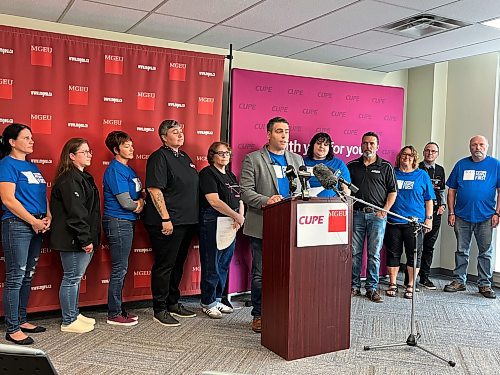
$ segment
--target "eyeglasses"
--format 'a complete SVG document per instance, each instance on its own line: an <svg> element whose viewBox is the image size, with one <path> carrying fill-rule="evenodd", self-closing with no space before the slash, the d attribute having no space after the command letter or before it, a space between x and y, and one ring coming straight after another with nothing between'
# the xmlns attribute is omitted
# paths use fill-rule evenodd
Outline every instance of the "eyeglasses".
<svg viewBox="0 0 500 375"><path fill-rule="evenodd" d="M82 153L86 155L87 156L92 156L92 152L94 151L90 150L85 150L83 151L79 151L75 152L75 154Z"/></svg>
<svg viewBox="0 0 500 375"><path fill-rule="evenodd" d="M404 157L413 158L413 155L412 154L404 153L402 154L401 155L402 159Z"/></svg>
<svg viewBox="0 0 500 375"><path fill-rule="evenodd" d="M424 149L424 153L430 153L432 154L440 152L437 150L430 150L426 149L425 151Z"/></svg>
<svg viewBox="0 0 500 375"><path fill-rule="evenodd" d="M218 155L218 156L223 157L227 156L227 157L231 156L231 151L218 151L214 153Z"/></svg>

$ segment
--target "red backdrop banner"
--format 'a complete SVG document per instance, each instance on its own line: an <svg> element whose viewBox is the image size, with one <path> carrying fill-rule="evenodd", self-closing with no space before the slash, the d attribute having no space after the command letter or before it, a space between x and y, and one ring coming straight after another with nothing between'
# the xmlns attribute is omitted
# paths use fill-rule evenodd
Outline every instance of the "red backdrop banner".
<svg viewBox="0 0 500 375"><path fill-rule="evenodd" d="M151 152L161 146L157 131L159 123L166 118L175 119L184 125L186 142L183 148L191 157L199 170L207 165L206 154L210 144L220 139L220 129L224 64L224 56L114 42L0 26L0 130L12 122L24 123L32 127L35 140L35 151L29 158L38 165L47 182L49 195L62 145L71 137L82 137L87 139L93 152L92 166L88 169L101 188L104 171L112 156L103 143L106 136L112 130L122 130L130 134L134 142L135 158L130 164L144 183L146 161ZM59 253L51 250L45 241L32 286L29 311L39 311L59 308L58 291L62 275ZM137 227L124 289L124 301L150 299L150 275L152 256L147 235L140 221ZM80 305L102 304L107 302L107 287L110 271L110 258L106 240L95 254L81 285ZM200 270L197 239L190 250L181 287L183 294L199 294ZM4 280L5 266L0 265L0 280ZM4 285L2 281L0 288L2 294Z"/></svg>

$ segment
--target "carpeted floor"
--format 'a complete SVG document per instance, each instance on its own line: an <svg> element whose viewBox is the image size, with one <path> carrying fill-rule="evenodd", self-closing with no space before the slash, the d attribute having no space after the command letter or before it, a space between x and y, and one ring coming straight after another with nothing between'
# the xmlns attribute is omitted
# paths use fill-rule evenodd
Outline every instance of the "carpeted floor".
<svg viewBox="0 0 500 375"><path fill-rule="evenodd" d="M410 301L402 298L402 288L397 298L384 297L386 302L377 304L369 301L364 297L356 297L352 299L351 349L288 362L260 345L260 336L250 330L250 307L243 307L219 320L210 319L202 313L196 298L183 299L184 304L195 308L199 314L197 318L183 319L180 327L167 328L153 322L150 308L145 304L137 304L130 311L140 316L139 324L134 327L119 327L106 324L106 308L85 309L84 313L97 319L96 331L82 335L61 333L59 329L60 319L54 315L37 317L36 322L47 327L47 332L33 336L36 340L35 347L45 351L60 374L96 375L101 374L197 374L210 371L244 374L341 374L345 375L407 374L415 375L434 374L500 375L500 299L489 300L477 293L477 286L470 284L465 292L445 293L441 289L450 280L438 279L436 283L439 289L435 291L424 290L416 294L417 302L416 309L417 329L423 335L419 343L424 347L456 363L455 369L419 349L405 346L395 348L364 351L362 347L392 343L404 343L410 331Z"/></svg>

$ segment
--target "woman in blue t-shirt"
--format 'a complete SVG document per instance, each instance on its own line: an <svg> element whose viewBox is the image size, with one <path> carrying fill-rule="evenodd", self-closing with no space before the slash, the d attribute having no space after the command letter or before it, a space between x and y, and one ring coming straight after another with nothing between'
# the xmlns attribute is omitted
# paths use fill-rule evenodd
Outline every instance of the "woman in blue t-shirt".
<svg viewBox="0 0 500 375"><path fill-rule="evenodd" d="M332 190L325 190L321 185L317 178L312 174L313 167L319 164L323 164L333 170L334 173L341 173L337 175L349 182L351 181L349 171L343 161L334 156L331 137L326 133L317 133L312 138L310 142L306 157L304 158L304 162L312 176L309 181L311 196L324 197L334 197L338 194ZM339 183L338 188L343 190L349 194L349 190L347 186Z"/></svg>
<svg viewBox="0 0 500 375"><path fill-rule="evenodd" d="M144 201L141 196L142 186L140 181L135 172L127 163L134 158L134 149L132 140L128 134L122 131L113 131L106 137L105 144L114 156L104 174L103 184L104 200L103 228L108 238L111 257L112 268L108 288L108 314L107 323L114 325L131 326L138 323L138 316L126 312L122 305L122 290L126 273L128 269L128 261L133 241L135 222L144 206Z"/></svg>
<svg viewBox="0 0 500 375"><path fill-rule="evenodd" d="M28 323L26 313L32 280L41 249L43 233L50 229L51 216L47 206L46 183L37 166L26 160L27 155L32 154L34 144L31 129L25 125L14 123L9 125L4 129L0 142L0 198L2 202L2 243L5 260L6 274L3 299L6 327L6 340L21 345L29 345L35 341L25 333L35 333L44 332L46 328Z"/></svg>
<svg viewBox="0 0 500 375"><path fill-rule="evenodd" d="M428 172L418 168L418 155L416 149L412 146L404 146L398 154L396 160L395 174L398 186L398 192L396 200L391 209L394 213L407 218L413 218L427 227L422 229L426 232L432 228L434 191ZM422 250L421 246L417 247L417 256L416 271L413 267L415 243L414 228L409 222L398 217L389 215L385 236L385 243L387 251L387 264L390 280L386 295L390 297L395 297L398 290L396 280L404 245L408 265L407 269L409 276L410 284L406 286L404 297L410 299L413 295L412 282L415 274L419 272Z"/></svg>

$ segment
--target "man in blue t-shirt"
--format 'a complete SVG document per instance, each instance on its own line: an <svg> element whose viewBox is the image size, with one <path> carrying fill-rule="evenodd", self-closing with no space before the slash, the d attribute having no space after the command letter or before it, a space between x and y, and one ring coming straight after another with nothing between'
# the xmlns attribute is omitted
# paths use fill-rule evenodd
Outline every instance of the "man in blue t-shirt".
<svg viewBox="0 0 500 375"><path fill-rule="evenodd" d="M498 226L500 213L499 201L500 187L500 162L496 159L487 155L489 145L487 140L484 136L478 135L470 139L470 150L471 156L458 161L454 167L446 183L449 188L447 198L449 210L448 219L448 224L454 228L457 241L457 249L455 253L455 259L454 280L444 288L444 292L455 292L465 290L471 240L474 233L479 252L477 262L479 292L486 298L497 298L491 287L493 246L492 248L492 230Z"/></svg>
<svg viewBox="0 0 500 375"><path fill-rule="evenodd" d="M261 305L262 275L263 215L262 206L277 203L290 195L288 180L285 173L286 167L292 165L297 172L300 166L304 164L301 156L286 150L289 139L289 125L287 119L276 117L268 121L267 128L268 143L261 149L245 155L240 175L240 184L242 191L241 197L248 207L243 233L249 237L252 253L252 273L251 296L253 309L251 313L253 317L252 330L257 333L261 332ZM300 192L301 185L296 176L294 180Z"/></svg>

